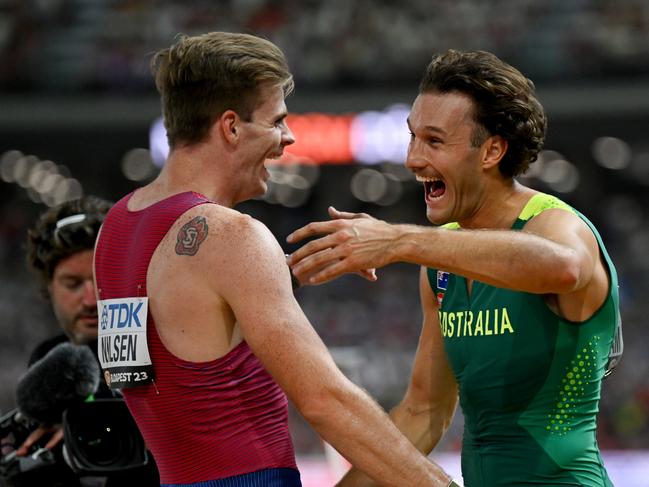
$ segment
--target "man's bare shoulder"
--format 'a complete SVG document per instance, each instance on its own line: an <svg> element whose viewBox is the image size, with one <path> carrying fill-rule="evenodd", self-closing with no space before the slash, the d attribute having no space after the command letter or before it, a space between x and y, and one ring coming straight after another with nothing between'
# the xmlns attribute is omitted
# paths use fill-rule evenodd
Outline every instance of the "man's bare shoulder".
<svg viewBox="0 0 649 487"><path fill-rule="evenodd" d="M197 247L205 247L207 252L201 252L202 256L210 259L220 255L234 255L251 251L274 252L282 252L279 244L268 228L261 222L250 216L233 209L214 204L206 204L193 207L181 216L172 230L176 236L176 253L180 255L184 250L185 243L189 252L198 251Z"/></svg>
<svg viewBox="0 0 649 487"><path fill-rule="evenodd" d="M256 296L256 304L260 306L273 300L293 298L290 280L290 275L283 250L272 233L262 222L238 211L212 205L202 205L206 208L197 208L183 216L183 221L191 222L198 218L203 219L207 229L206 237L195 260L188 265L196 274L203 276L207 285L234 308L242 297ZM254 307L246 297L246 307ZM182 226L178 234L182 234ZM211 269L215 271L206 272Z"/></svg>
<svg viewBox="0 0 649 487"><path fill-rule="evenodd" d="M596 249L597 245L596 239L592 231L585 221L581 218L573 211L558 208L545 210L527 222L523 230L559 242L576 238L586 243Z"/></svg>

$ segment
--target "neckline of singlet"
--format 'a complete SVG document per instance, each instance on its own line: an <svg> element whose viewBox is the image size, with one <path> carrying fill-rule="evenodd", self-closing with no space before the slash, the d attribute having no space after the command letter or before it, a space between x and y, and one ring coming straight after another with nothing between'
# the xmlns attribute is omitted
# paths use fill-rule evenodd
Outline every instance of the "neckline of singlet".
<svg viewBox="0 0 649 487"><path fill-rule="evenodd" d="M129 214L136 214L145 212L155 208L160 205L171 200L174 200L187 195L193 195L198 198L210 202L212 201L204 195L200 193L193 191L185 191L168 196L149 205L145 207L136 210L132 210L128 208L128 204L130 200L137 190L135 190L128 194L125 201L124 206L126 210Z"/></svg>

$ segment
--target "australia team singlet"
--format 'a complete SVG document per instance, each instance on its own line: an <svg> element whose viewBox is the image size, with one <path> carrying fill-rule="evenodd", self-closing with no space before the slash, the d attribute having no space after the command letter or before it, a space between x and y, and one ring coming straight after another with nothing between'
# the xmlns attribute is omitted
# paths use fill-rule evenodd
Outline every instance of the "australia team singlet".
<svg viewBox="0 0 649 487"><path fill-rule="evenodd" d="M167 350L156 331L155 318L150 311L146 319L146 338L153 374L153 382L123 389L125 400L158 464L162 485L174 486L227 487L297 487L301 485L288 426L288 399L244 341L224 356L208 362L190 362L177 357ZM127 205L131 195L127 195L112 208L103 223L95 254L96 282L100 301L109 302L146 297L146 277L152 255L173 224L188 210L198 205L215 203L196 193L188 192L172 196L139 211L129 211ZM117 309L140 310L132 304L109 304ZM107 360L114 349L100 345L100 355L105 354ZM107 321L102 314L100 329ZM123 325L118 316L117 327Z"/></svg>
<svg viewBox="0 0 649 487"><path fill-rule="evenodd" d="M435 269L428 269L428 279L439 305L440 324L446 352L458 384L460 401L465 420L462 453L462 471L466 487L578 486L597 487L612 486L602 462L596 440L596 419L602 382L619 314L618 281L616 271L595 228L583 215L556 198L545 194L537 194L529 201L511 229L521 230L526 222L543 211L556 208L575 213L587 223L596 237L610 277L610 291L604 303L591 318L582 323L568 322L552 312L541 295L502 289L475 280L469 297L465 278ZM458 229L459 224L447 224L445 228Z"/></svg>

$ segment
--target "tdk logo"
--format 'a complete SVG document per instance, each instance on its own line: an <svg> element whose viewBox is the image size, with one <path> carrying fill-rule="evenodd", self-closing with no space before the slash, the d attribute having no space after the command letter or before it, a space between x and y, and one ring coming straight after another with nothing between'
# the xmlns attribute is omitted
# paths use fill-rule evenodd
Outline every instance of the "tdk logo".
<svg viewBox="0 0 649 487"><path fill-rule="evenodd" d="M145 308L143 308L144 301L134 302L130 302L114 302L103 304L100 320L100 326L102 330L118 328L117 329L136 327L142 327L142 322L146 319Z"/></svg>

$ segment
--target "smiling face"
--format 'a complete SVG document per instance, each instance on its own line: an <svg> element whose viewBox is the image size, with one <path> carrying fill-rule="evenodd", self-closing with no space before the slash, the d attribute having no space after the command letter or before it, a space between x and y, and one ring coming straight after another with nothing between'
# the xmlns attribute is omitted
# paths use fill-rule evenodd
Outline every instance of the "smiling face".
<svg viewBox="0 0 649 487"><path fill-rule="evenodd" d="M477 127L472 117L474 107L473 102L468 96L455 92L445 93L430 92L420 94L415 100L408 120L411 136L407 157L406 165L424 185L427 217L433 224L443 224L468 218L478 210L485 193L485 177L482 164L484 155L483 145L475 147L472 141Z"/></svg>
<svg viewBox="0 0 649 487"><path fill-rule="evenodd" d="M282 155L285 147L295 142L294 136L286 123L287 110L282 87L277 85L266 85L259 88L258 104L249 121L241 121L241 151L240 164L238 168L238 180L240 181L241 193L235 200L243 201L266 193L269 174L265 166L266 159L279 159Z"/></svg>
<svg viewBox="0 0 649 487"><path fill-rule="evenodd" d="M55 314L63 330L74 344L86 344L97 338L97 305L93 282L93 250L87 250L72 255L62 260L57 264L51 281L48 286L49 294Z"/></svg>

